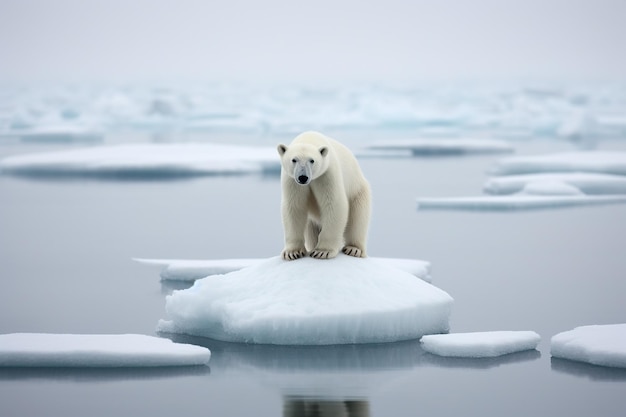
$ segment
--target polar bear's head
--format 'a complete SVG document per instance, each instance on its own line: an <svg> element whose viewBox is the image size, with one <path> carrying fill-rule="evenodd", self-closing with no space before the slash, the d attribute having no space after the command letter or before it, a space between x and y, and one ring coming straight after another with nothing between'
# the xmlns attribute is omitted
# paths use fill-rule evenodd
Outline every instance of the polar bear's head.
<svg viewBox="0 0 626 417"><path fill-rule="evenodd" d="M325 173L329 165L328 158L328 154L329 150L327 146L318 147L312 144L300 143L288 145L281 144L277 147L281 160L283 172L291 176L299 185L307 185L312 181Z"/></svg>

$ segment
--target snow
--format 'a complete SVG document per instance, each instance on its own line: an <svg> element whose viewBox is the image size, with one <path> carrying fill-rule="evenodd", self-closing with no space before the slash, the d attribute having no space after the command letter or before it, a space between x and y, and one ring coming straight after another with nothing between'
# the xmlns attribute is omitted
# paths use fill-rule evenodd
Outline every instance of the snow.
<svg viewBox="0 0 626 417"><path fill-rule="evenodd" d="M187 344L175 343L168 339L136 334L100 335L26 333L0 334L0 366L9 367L154 367L204 365L208 363L211 354L207 348Z"/></svg>
<svg viewBox="0 0 626 417"><path fill-rule="evenodd" d="M43 153L13 156L0 160L0 171L13 174L30 175L117 177L156 177L218 175L259 173L276 173L280 171L280 161L275 149L267 147L244 146L213 144L133 144L110 146L102 146Z"/></svg>
<svg viewBox="0 0 626 417"><path fill-rule="evenodd" d="M532 331L491 331L487 332L459 333L453 334L429 335L423 336L420 341L423 349L427 352L441 356L452 357L485 358L490 357L495 357L516 352L535 349L539 343L541 338L538 334Z"/></svg>
<svg viewBox="0 0 626 417"><path fill-rule="evenodd" d="M493 175L506 175L540 173L549 172L577 172L600 173L619 175L626 175L626 152L612 151L582 151L578 152L573 152L531 156L520 156L505 158L497 162L492 168L489 173Z"/></svg>
<svg viewBox="0 0 626 417"><path fill-rule="evenodd" d="M146 264L162 266L163 268L160 274L162 280L189 282L211 275L226 274L264 261L264 258L250 258L230 259L208 260L186 260L164 259L143 259L137 258L133 260ZM430 268L430 263L426 261L410 259L386 258L373 258L379 262L405 271L427 282L431 283Z"/></svg>
<svg viewBox="0 0 626 417"><path fill-rule="evenodd" d="M576 187L566 183L558 181L553 181L545 180L543 181L536 181L527 183L519 193L522 195L555 196L567 196L584 195L581 190Z"/></svg>
<svg viewBox="0 0 626 417"><path fill-rule="evenodd" d="M490 194L511 194L521 191L528 183L549 182L558 182L570 185L578 189L585 194L626 194L626 176L590 173L547 173L541 174L513 175L509 176L495 177L488 179L483 186L483 192Z"/></svg>
<svg viewBox="0 0 626 417"><path fill-rule="evenodd" d="M373 143L367 146L368 151L401 152L406 152L415 156L480 154L489 153L509 153L514 151L513 146L504 141L484 139L457 139L438 138L434 139L391 140Z"/></svg>
<svg viewBox="0 0 626 417"><path fill-rule="evenodd" d="M626 324L613 324L611 325L595 325L578 327L572 330L560 333L552 337L551 342L551 352L552 356L569 360L589 363L595 365L610 367L626 368Z"/></svg>
<svg viewBox="0 0 626 417"><path fill-rule="evenodd" d="M412 275L373 258L355 258L340 254L337 258L326 260L307 258L287 262L276 256L229 274L212 276L196 281L191 288L175 292L166 298L167 319L159 322L157 330L164 333L181 333L227 341L285 345L317 345L388 342L415 339L427 334L447 332L453 299L444 291Z"/></svg>
<svg viewBox="0 0 626 417"><path fill-rule="evenodd" d="M610 204L626 203L626 196L622 195L591 196L585 195L548 195L514 194L515 195L495 196L446 197L432 198L417 198L417 210L430 209L475 210L498 211L532 209L541 209Z"/></svg>

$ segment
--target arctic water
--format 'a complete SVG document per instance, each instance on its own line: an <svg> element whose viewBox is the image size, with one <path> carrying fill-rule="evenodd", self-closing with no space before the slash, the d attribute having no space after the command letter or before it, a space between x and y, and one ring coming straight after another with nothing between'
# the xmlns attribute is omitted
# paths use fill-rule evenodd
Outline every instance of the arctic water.
<svg viewBox="0 0 626 417"><path fill-rule="evenodd" d="M329 416L501 415L618 416L625 410L626 371L550 358L549 341L553 335L583 325L625 322L626 266L626 204L507 212L416 210L416 197L479 195L487 170L501 155L460 157L400 158L363 158L360 163L373 189L373 210L368 249L371 256L424 259L431 262L433 283L455 298L450 325L452 332L503 330L534 330L543 337L537 350L490 359L449 359L425 353L416 341L371 345L296 347L238 344L178 336L176 340L208 346L213 353L208 367L161 369L0 369L0 414L8 416L154 415L305 415L306 410ZM207 259L273 257L282 251L279 180L270 174L164 180L0 177L0 332L101 333L137 333L153 335L158 320L164 317L165 296L181 286L159 280L159 270L136 262L131 258ZM578 143L545 139L513 141L518 155L577 149ZM0 157L83 145L5 140L0 147ZM232 143L273 145L291 140L289 133L233 135ZM167 134L140 133L129 139L122 134L106 135L109 142L164 140ZM362 143L363 134L338 130L331 135L355 147ZM229 142L227 134L196 132L191 140ZM624 142L607 140L594 145L601 149L626 149Z"/></svg>

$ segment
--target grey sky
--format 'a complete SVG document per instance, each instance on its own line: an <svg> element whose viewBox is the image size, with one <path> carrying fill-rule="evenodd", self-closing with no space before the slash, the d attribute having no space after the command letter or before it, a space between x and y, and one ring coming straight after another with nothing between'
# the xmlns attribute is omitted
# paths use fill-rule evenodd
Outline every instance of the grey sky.
<svg viewBox="0 0 626 417"><path fill-rule="evenodd" d="M266 1L210 0L199 1L181 0L0 0L0 79L175 79L181 77L197 79L295 80L320 79L400 80L404 79L520 77L545 78L626 78L626 0L459 0L455 1L367 0Z"/></svg>

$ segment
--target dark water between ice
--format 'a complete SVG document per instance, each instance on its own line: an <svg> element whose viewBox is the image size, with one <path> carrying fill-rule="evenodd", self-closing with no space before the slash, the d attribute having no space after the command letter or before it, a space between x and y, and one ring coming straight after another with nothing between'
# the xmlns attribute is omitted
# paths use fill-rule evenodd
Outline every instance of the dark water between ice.
<svg viewBox="0 0 626 417"><path fill-rule="evenodd" d="M506 415L511 416L619 416L626 410L626 371L550 359L549 340L554 334L582 325L626 322L626 205L496 213L431 211L416 212L415 197L479 194L486 169L498 156L434 159L373 159L361 161L374 193L374 208L369 241L369 255L431 260L434 283L455 297L450 331L535 330L543 337L538 350L487 360L447 360L423 352L416 341L379 345L296 348L229 344L190 339L209 346L213 353L209 368L145 370L0 370L0 416L196 415L231 416L296 416L315 409L324 416ZM158 319L164 317L164 297L172 289L159 282L158 270L132 261L133 257L190 259L276 256L283 246L279 211L280 183L273 177L202 178L178 181L44 181L0 176L0 332L119 333L153 334Z"/></svg>

